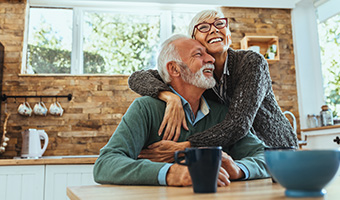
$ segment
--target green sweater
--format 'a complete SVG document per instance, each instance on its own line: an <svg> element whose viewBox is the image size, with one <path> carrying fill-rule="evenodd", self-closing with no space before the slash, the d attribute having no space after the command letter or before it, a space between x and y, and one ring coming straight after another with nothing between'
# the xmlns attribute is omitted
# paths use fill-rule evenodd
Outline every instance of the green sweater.
<svg viewBox="0 0 340 200"><path fill-rule="evenodd" d="M101 149L100 154L94 166L94 178L96 182L103 184L153 185L159 185L158 180L158 173L165 163L157 162L153 162L147 159L136 159L142 149L153 143L161 140L162 136L158 136L158 130L163 118L166 105L163 101L149 97L140 97L133 102L122 119L116 130L105 147ZM250 173L249 179L269 177L265 167L263 154L264 144L253 134L249 133L246 137L233 145L223 149L227 153L236 161L245 165L248 169ZM228 109L223 105L210 101L206 101L210 107L210 113L193 126L188 122L189 132L182 128L179 142L186 141L189 136L207 129L220 122L224 119Z"/></svg>

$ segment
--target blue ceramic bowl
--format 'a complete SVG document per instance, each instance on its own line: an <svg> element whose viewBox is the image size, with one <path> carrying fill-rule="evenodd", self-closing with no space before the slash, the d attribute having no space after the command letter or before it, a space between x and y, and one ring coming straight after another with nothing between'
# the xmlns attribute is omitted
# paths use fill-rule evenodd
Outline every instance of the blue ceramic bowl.
<svg viewBox="0 0 340 200"><path fill-rule="evenodd" d="M326 192L323 188L336 176L340 163L340 150L282 150L274 149L265 151L265 159L268 169L273 177L273 179L286 188L285 195L291 197L317 197L324 196Z"/></svg>

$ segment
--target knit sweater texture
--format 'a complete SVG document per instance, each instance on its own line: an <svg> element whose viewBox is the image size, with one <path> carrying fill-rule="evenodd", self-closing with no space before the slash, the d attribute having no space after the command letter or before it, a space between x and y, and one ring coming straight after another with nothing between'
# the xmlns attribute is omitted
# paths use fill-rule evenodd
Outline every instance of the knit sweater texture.
<svg viewBox="0 0 340 200"><path fill-rule="evenodd" d="M289 121L283 114L275 98L267 62L262 55L252 51L242 50L234 50L229 47L227 65L230 75L226 76L227 92L227 99L223 99L229 104L229 111L223 121L209 129L193 135L188 138L192 146L227 146L234 143L247 135L250 130L262 140L267 146L278 147L284 146L286 147L293 146L297 147L297 137L293 130ZM142 70L133 73L129 78L129 87L138 94L157 98L160 91L171 91L168 85L164 83L159 75L157 70ZM211 88L203 94L208 99L219 101L217 96Z"/></svg>
<svg viewBox="0 0 340 200"><path fill-rule="evenodd" d="M161 100L149 97L142 97L136 99L129 108L115 131L106 146L101 149L100 154L94 166L94 178L96 182L103 184L147 185L159 185L158 180L158 176L159 170L163 167L165 163L159 162L153 162L147 159L137 159L142 149L153 143L161 140L163 135L158 136L158 129L162 121L165 110L166 104ZM270 177L265 167L264 154L264 143L254 135L249 132L246 137L234 144L222 149L227 153L236 161L246 166L249 171L249 179L262 178ZM189 124L189 132L182 127L179 142L186 141L188 137L209 128L223 120L227 112L227 107L209 100L207 100L210 110L209 114L204 117L193 126Z"/></svg>

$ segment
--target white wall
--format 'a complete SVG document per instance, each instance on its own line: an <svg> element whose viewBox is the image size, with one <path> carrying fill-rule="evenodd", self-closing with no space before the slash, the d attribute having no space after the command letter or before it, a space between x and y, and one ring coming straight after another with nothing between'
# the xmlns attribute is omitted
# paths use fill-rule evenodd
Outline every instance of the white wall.
<svg viewBox="0 0 340 200"><path fill-rule="evenodd" d="M292 11L292 20L293 36L295 59L296 74L299 106L300 124L302 129L307 128L307 114L317 114L319 113L324 102L323 80L322 79L320 49L318 35L316 11L313 4L313 0L302 0L296 4L296 6Z"/></svg>

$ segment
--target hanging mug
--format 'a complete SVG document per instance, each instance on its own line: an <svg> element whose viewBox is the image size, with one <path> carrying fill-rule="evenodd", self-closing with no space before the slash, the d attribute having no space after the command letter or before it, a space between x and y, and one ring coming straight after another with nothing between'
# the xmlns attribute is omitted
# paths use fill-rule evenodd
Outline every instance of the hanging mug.
<svg viewBox="0 0 340 200"><path fill-rule="evenodd" d="M37 115L46 116L47 114L48 109L46 108L45 104L41 101L39 102L35 105L33 110L35 115Z"/></svg>
<svg viewBox="0 0 340 200"><path fill-rule="evenodd" d="M51 115L62 116L64 110L63 109L59 103L60 102L56 101L50 105L49 112Z"/></svg>
<svg viewBox="0 0 340 200"><path fill-rule="evenodd" d="M20 104L18 108L18 112L20 115L27 116L31 116L32 112L32 109L27 101L23 102L25 103Z"/></svg>

